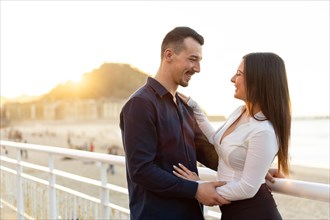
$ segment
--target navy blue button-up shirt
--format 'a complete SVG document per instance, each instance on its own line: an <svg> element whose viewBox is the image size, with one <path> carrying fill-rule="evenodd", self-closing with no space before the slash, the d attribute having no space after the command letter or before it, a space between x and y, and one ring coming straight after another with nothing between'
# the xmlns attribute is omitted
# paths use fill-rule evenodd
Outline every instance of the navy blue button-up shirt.
<svg viewBox="0 0 330 220"><path fill-rule="evenodd" d="M131 219L203 219L203 214L201 205L194 197L198 187L196 182L184 180L173 175L173 166L182 163L191 170L197 173L196 160L196 151L194 141L199 130L193 115L192 109L182 102L182 100L176 95L177 104L173 101L173 97L159 82L154 79L149 77L146 84L133 94L124 106L120 115L120 124L125 152L127 171L127 177L131 215Z"/></svg>

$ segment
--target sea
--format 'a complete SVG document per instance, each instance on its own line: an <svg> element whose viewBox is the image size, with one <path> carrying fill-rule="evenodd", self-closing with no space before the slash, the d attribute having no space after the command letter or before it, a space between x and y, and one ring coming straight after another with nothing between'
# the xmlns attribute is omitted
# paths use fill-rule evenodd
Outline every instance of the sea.
<svg viewBox="0 0 330 220"><path fill-rule="evenodd" d="M310 167L320 168L324 168L329 169L330 165L330 158L329 149L330 145L329 138L329 128L330 130L329 118L319 118L313 119L307 118L297 119L293 119L291 126L291 137L289 149L290 159L290 165L296 165ZM223 121L215 121L211 123L216 129L225 122Z"/></svg>

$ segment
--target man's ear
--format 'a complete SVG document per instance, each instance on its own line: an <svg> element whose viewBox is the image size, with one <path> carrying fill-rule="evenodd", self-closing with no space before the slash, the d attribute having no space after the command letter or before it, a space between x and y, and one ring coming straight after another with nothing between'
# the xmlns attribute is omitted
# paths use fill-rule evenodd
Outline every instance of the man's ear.
<svg viewBox="0 0 330 220"><path fill-rule="evenodd" d="M173 59L174 52L171 48L167 48L164 52L164 58L167 62L171 62Z"/></svg>

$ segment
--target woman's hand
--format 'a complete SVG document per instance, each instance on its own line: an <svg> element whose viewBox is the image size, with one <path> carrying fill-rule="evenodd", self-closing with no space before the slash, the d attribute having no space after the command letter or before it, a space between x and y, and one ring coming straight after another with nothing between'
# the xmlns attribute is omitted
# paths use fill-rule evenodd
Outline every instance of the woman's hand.
<svg viewBox="0 0 330 220"><path fill-rule="evenodd" d="M179 163L179 167L178 167L174 165L173 166L174 170L173 172L176 176L181 178L184 179L192 181L196 181L200 180L199 176L194 172L193 172L188 169L183 165Z"/></svg>
<svg viewBox="0 0 330 220"><path fill-rule="evenodd" d="M186 104L190 98L191 97L188 97L183 94L179 92L177 92L178 95Z"/></svg>
<svg viewBox="0 0 330 220"><path fill-rule="evenodd" d="M283 178L287 177L282 173L277 171L279 170L275 168L271 168L267 171L269 172L267 173L265 178L272 183L276 182L275 181L275 178Z"/></svg>

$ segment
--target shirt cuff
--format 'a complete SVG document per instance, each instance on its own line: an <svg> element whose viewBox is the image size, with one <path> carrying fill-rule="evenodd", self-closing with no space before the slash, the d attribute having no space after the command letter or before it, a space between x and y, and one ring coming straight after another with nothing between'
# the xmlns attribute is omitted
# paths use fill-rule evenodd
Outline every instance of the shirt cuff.
<svg viewBox="0 0 330 220"><path fill-rule="evenodd" d="M199 184L205 183L210 181L199 180L195 181Z"/></svg>
<svg viewBox="0 0 330 220"><path fill-rule="evenodd" d="M197 102L196 102L190 97L189 97L187 102L188 106L190 106L192 108L196 108L197 106Z"/></svg>

